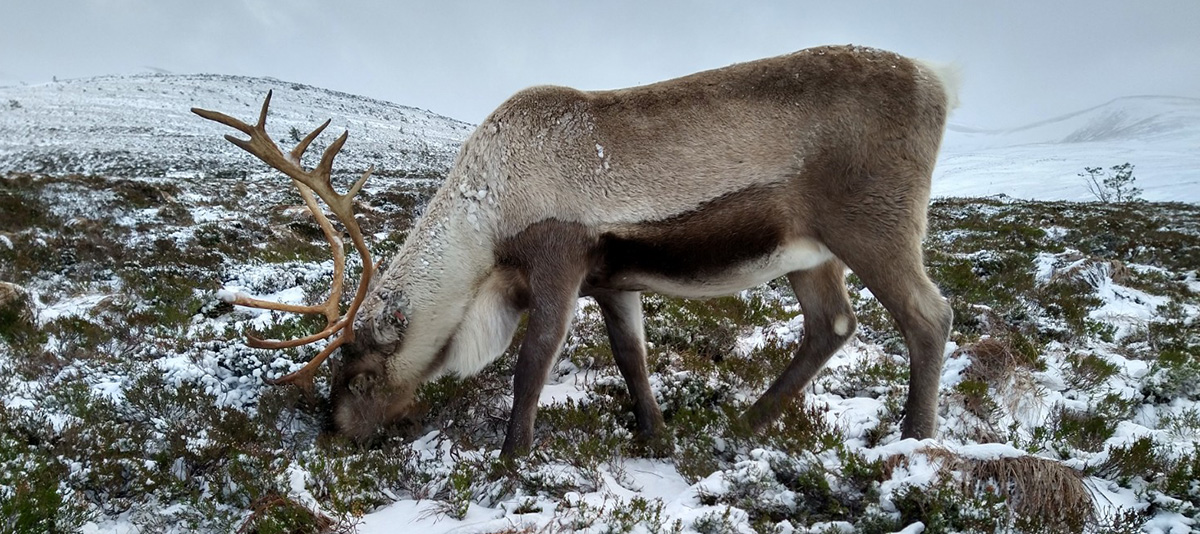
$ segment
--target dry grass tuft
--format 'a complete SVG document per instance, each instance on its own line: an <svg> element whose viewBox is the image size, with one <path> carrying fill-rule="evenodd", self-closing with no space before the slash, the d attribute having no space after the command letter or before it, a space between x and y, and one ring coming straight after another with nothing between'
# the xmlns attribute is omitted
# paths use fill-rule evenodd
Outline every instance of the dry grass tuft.
<svg viewBox="0 0 1200 534"><path fill-rule="evenodd" d="M973 495L989 493L1003 497L1019 529L1024 530L1059 532L1081 532L1096 519L1093 499L1079 472L1056 461L1029 455L1024 456L989 459L964 458L947 449L932 447L917 451L940 464L944 475L958 473L959 489Z"/></svg>
<svg viewBox="0 0 1200 534"><path fill-rule="evenodd" d="M1009 413L1018 414L1042 409L1041 402L1044 394L1033 373L1037 363L1015 348L1008 339L995 337L987 337L961 348L955 354L966 354L972 362L965 372L965 378L969 380L979 380L991 386L994 390L999 402Z"/></svg>
<svg viewBox="0 0 1200 534"><path fill-rule="evenodd" d="M972 363L966 372L970 378L981 380L990 384L995 384L1013 376L1017 369L1029 366L1026 358L1015 350L1009 343L1002 339L994 337L985 337L974 343L958 349L958 353L966 353L970 358Z"/></svg>
<svg viewBox="0 0 1200 534"><path fill-rule="evenodd" d="M33 323L33 313L32 302L28 293L22 286L13 283L0 281L0 313L0 317L4 317L6 321L19 321L25 323Z"/></svg>
<svg viewBox="0 0 1200 534"><path fill-rule="evenodd" d="M1066 260L1075 262L1071 267L1054 272L1049 283L1069 283L1074 280L1080 280L1095 288L1099 287L1106 279L1111 279L1114 283L1121 284L1128 280L1130 276L1130 270L1121 260L1109 260L1094 257L1086 258L1079 256L1067 256Z"/></svg>

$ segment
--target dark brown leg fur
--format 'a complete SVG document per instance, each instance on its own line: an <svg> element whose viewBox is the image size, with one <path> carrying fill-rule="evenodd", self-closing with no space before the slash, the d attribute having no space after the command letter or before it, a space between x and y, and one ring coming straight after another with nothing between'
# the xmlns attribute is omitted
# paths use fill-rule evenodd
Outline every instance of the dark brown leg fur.
<svg viewBox="0 0 1200 534"><path fill-rule="evenodd" d="M516 267L527 279L529 290L528 326L518 354L514 378L514 400L506 437L501 450L501 457L510 458L526 454L532 445L534 425L540 394L552 365L561 350L587 268L588 238L581 226L550 221L533 225L511 241L501 258L503 262Z"/></svg>
<svg viewBox="0 0 1200 534"><path fill-rule="evenodd" d="M902 437L922 439L935 437L937 429L937 404L944 349L952 324L952 310L937 288L929 279L924 268L919 240L916 235L905 243L872 238L872 234L860 234L830 240L830 247L839 258L856 258L846 263L895 319L906 343L910 361L910 389L905 408L905 416L902 426Z"/></svg>

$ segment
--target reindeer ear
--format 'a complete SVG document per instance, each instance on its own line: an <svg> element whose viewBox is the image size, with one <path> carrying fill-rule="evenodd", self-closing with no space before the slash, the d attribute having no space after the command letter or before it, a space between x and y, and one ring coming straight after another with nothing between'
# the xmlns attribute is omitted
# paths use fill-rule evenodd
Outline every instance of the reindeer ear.
<svg viewBox="0 0 1200 534"><path fill-rule="evenodd" d="M378 378L372 373L361 373L350 379L348 386L349 391L356 396L364 396L368 391L373 390Z"/></svg>

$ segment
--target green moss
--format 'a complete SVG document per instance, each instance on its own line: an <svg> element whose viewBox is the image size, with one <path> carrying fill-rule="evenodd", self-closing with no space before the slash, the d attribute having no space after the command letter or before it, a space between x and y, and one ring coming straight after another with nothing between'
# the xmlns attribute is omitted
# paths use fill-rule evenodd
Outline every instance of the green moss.
<svg viewBox="0 0 1200 534"><path fill-rule="evenodd" d="M1132 478L1149 476L1161 470L1160 460L1155 442L1151 438L1143 437L1126 446L1116 447L1109 451L1108 459L1096 469L1096 473L1106 477L1114 477L1123 485L1128 485Z"/></svg>
<svg viewBox="0 0 1200 534"><path fill-rule="evenodd" d="M5 214L0 219L0 232L16 232L36 228L58 227L62 222L53 216L47 207L36 194L39 188L30 178L24 177L17 179L0 179L0 213Z"/></svg>
<svg viewBox="0 0 1200 534"><path fill-rule="evenodd" d="M899 525L910 525L919 521L925 525L924 532L932 534L971 533L988 534L999 531L1006 531L1003 527L1008 524L1011 529L1011 519L1001 497L989 492L972 499L964 499L961 491L945 483L927 487L909 486L897 492L892 501L900 516Z"/></svg>
<svg viewBox="0 0 1200 534"><path fill-rule="evenodd" d="M745 325L764 325L787 317L780 307L755 294L751 294L748 298L726 297L703 300L674 299L651 294L644 297L644 314L646 318L647 340L656 346L713 360L723 359L732 353L738 334Z"/></svg>
<svg viewBox="0 0 1200 534"><path fill-rule="evenodd" d="M632 440L631 432L616 422L618 418L624 416L620 406L610 400L596 399L584 404L569 399L565 402L539 408L537 420L539 429L537 433L544 441L537 444L535 448L543 450L551 457L559 458L585 471L595 471L601 463L612 461L616 458L628 456Z"/></svg>
<svg viewBox="0 0 1200 534"><path fill-rule="evenodd" d="M16 534L75 531L95 515L83 498L68 485L61 482L68 478L69 468L46 444L42 427L26 415L11 411L0 402L0 486L7 489L0 492L0 530Z"/></svg>
<svg viewBox="0 0 1200 534"><path fill-rule="evenodd" d="M1133 407L1133 402L1122 398L1115 394L1109 394L1086 411L1079 411L1060 409L1052 423L1055 445L1063 456L1071 455L1069 448L1095 452L1100 450L1107 439L1112 436L1118 422L1126 419Z"/></svg>
<svg viewBox="0 0 1200 534"><path fill-rule="evenodd" d="M1186 453L1180 458L1166 462L1165 476L1163 476L1159 486L1166 495L1190 503L1192 507L1192 513L1196 515L1196 509L1200 507L1200 454L1200 445L1193 444L1192 450Z"/></svg>
<svg viewBox="0 0 1200 534"><path fill-rule="evenodd" d="M1063 340L1087 334L1093 328L1088 320L1089 312L1099 307L1103 302L1096 296L1094 287L1081 277L1062 277L1051 283L1040 286L1032 295L1033 300L1039 303L1049 317L1060 320L1065 325L1065 329L1047 332L1048 337Z"/></svg>
<svg viewBox="0 0 1200 534"><path fill-rule="evenodd" d="M1189 503L1192 508L1183 508L1194 515L1200 504L1200 458L1200 446L1193 445L1191 451L1175 451L1156 442L1151 437L1142 437L1128 444L1110 449L1106 461L1093 470L1095 475L1115 479L1121 486L1138 488L1142 491L1157 491L1182 503Z"/></svg>
<svg viewBox="0 0 1200 534"><path fill-rule="evenodd" d="M180 193L179 187L169 182L153 182L140 180L114 179L112 180L104 180L104 184L99 186L116 193L121 204L126 206L140 209L161 207L170 204L174 204L174 200Z"/></svg>
<svg viewBox="0 0 1200 534"><path fill-rule="evenodd" d="M909 368L903 357L895 355L867 355L855 360L852 364L829 370L818 376L817 380L821 382L826 390L848 397L883 393L906 386L909 380Z"/></svg>
<svg viewBox="0 0 1200 534"><path fill-rule="evenodd" d="M217 287L216 281L206 276L199 276L163 265L152 265L128 264L118 271L129 299L126 307L130 323L165 328L179 328L190 323L192 317L200 312L205 303L201 296L205 292L214 291Z"/></svg>
<svg viewBox="0 0 1200 534"><path fill-rule="evenodd" d="M880 484L887 479L888 472L882 459L869 460L861 454L844 446L835 448L841 465L841 471L839 479L842 486L842 501L845 506L857 511L856 515L860 515L866 511L870 504L878 501Z"/></svg>
<svg viewBox="0 0 1200 534"><path fill-rule="evenodd" d="M33 319L30 303L27 298L16 298L6 302L0 302L0 341L15 347L32 348L44 341L44 335L40 331ZM18 353L25 351L13 351Z"/></svg>
<svg viewBox="0 0 1200 534"><path fill-rule="evenodd" d="M1189 318L1180 302L1174 301L1158 309L1158 314L1147 327L1142 353L1153 360L1148 379L1143 382L1143 394L1151 399L1166 402L1180 397L1200 401L1200 328L1196 328L1196 319Z"/></svg>
<svg viewBox="0 0 1200 534"><path fill-rule="evenodd" d="M699 517L692 522L691 528L700 534L737 534L742 532L736 523L732 520L732 507L726 507L720 512L709 512Z"/></svg>

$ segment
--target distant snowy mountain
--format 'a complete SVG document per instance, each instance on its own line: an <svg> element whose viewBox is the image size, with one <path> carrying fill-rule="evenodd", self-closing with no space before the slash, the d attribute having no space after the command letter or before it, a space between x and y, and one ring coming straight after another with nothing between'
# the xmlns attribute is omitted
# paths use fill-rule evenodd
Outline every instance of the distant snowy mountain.
<svg viewBox="0 0 1200 534"><path fill-rule="evenodd" d="M0 87L0 171L100 174L146 177L215 172L261 172L265 166L221 138L232 129L203 120L189 112L191 107L214 109L253 123L267 90L275 90L267 129L284 146L292 144L293 130L302 135L329 118L334 122L309 153L316 161L321 147L347 128L351 136L338 160L337 169L350 174L374 164L379 174L419 174L445 171L473 126L419 109L275 79L216 75L179 75L147 74L76 79L36 85Z"/></svg>
<svg viewBox="0 0 1200 534"><path fill-rule="evenodd" d="M998 130L973 129L952 125L947 132L933 187L935 196L981 196L1003 194L1016 197L1052 200L1094 200L1079 174L1086 167L1110 167L1127 162L1134 164L1134 174L1146 200L1200 202L1200 99L1162 96L1138 96L1117 99L1102 105L1017 128Z"/></svg>

